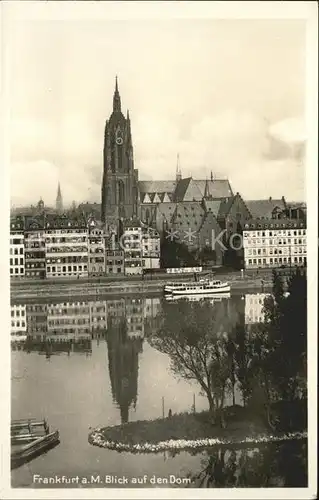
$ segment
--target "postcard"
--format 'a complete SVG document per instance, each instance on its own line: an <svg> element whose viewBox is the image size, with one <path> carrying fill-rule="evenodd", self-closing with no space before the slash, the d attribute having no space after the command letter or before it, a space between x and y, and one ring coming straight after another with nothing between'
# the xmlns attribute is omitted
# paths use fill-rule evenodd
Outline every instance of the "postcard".
<svg viewBox="0 0 319 500"><path fill-rule="evenodd" d="M3 139L1 145L3 180L3 242L1 366L3 385L1 498L168 498L312 498L316 497L317 313L317 146L318 116L317 35L318 8L316 2L77 2L5 1L0 4L2 35L1 68Z"/></svg>

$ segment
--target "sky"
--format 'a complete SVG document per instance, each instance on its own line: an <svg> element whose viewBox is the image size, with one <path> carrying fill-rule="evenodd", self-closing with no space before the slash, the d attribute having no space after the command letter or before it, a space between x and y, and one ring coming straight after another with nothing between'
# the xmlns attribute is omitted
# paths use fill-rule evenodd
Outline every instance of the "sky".
<svg viewBox="0 0 319 500"><path fill-rule="evenodd" d="M240 192L244 199L273 198L284 196L289 200L305 200L304 160L306 135L305 122L305 21L299 20L136 19L132 20L69 19L63 20L18 20L11 31L10 58L10 75L11 205L36 204L41 197L47 205L54 204L59 180L65 204L84 201L100 202L101 192L103 138L105 122L112 110L112 103L116 74L118 78L123 112L130 110L135 166L139 171L140 180L174 178L178 153L183 177L207 178L212 170L216 177L229 178L234 192Z"/></svg>

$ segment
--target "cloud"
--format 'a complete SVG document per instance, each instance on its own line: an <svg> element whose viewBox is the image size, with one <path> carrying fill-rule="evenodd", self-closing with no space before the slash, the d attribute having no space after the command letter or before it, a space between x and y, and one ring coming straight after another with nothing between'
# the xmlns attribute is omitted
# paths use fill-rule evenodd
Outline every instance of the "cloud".
<svg viewBox="0 0 319 500"><path fill-rule="evenodd" d="M130 108L135 162L140 179L175 177L176 156L179 152L183 174L204 177L212 170L233 180L235 189L242 190L243 197L255 197L263 180L266 197L277 188L283 171L290 173L292 190L288 197L297 191L299 161L303 159L305 137L300 118L304 111L305 23L295 20L201 20L137 21L75 20L61 21L42 21L36 24L24 21L13 31L12 44L11 127L12 149L11 161L12 179L11 189L12 199L34 204L41 194L47 203L54 203L57 183L60 179L64 201L100 201L104 123L111 111L115 74L119 75L123 111ZM264 182L267 177L272 179L273 185Z"/></svg>
<svg viewBox="0 0 319 500"><path fill-rule="evenodd" d="M288 144L297 143L303 143L307 140L306 132L306 128L304 120L300 117L292 117L278 122L271 126L269 131L272 136Z"/></svg>

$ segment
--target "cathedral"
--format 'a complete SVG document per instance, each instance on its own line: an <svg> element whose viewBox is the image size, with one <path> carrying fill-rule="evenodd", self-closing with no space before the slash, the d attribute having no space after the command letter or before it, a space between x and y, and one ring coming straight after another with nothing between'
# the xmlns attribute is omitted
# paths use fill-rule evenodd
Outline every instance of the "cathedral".
<svg viewBox="0 0 319 500"><path fill-rule="evenodd" d="M175 178L168 180L141 181L138 177L138 170L134 168L133 142L132 140L131 123L128 110L125 117L122 111L118 82L116 78L113 100L113 110L105 125L103 157L103 169L101 215L102 221L107 223L108 227L118 228L119 221L136 217L161 231L165 222L165 227L170 227L180 211L189 208L193 211L205 211L205 202L218 202L213 206L219 207L222 202L227 203L234 195L228 179L216 179L212 172L209 179L195 179L191 177L183 178L178 159Z"/></svg>
<svg viewBox="0 0 319 500"><path fill-rule="evenodd" d="M113 110L109 119L105 125L103 157L102 205L101 210L102 221L114 222L116 225L118 220L123 219L128 219L138 215L138 172L134 169L133 150L129 112L124 117L121 107L121 100L118 88L117 77L113 99Z"/></svg>

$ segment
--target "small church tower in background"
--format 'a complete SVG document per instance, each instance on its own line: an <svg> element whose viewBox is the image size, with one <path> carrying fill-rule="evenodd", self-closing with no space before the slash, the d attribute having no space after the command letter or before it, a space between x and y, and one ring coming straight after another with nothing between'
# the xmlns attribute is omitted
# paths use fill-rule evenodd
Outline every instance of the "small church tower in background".
<svg viewBox="0 0 319 500"><path fill-rule="evenodd" d="M61 213L63 210L63 201L61 191L60 183L59 181L58 186L56 201L56 208L57 212Z"/></svg>
<svg viewBox="0 0 319 500"><path fill-rule="evenodd" d="M182 174L180 164L179 158L179 154L177 154L177 158L176 173L176 182L178 183L182 178Z"/></svg>

